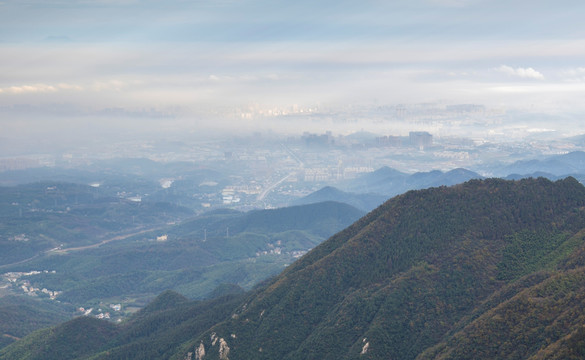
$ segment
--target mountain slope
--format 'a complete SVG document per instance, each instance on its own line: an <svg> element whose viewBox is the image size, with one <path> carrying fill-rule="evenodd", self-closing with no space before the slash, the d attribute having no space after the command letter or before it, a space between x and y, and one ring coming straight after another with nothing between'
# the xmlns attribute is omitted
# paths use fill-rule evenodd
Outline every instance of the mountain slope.
<svg viewBox="0 0 585 360"><path fill-rule="evenodd" d="M383 195L373 194L360 194L344 192L334 187L327 186L302 198L295 201L293 205L300 205L316 203L327 201L334 201L348 204L364 211L370 211L382 204L388 197Z"/></svg>
<svg viewBox="0 0 585 360"><path fill-rule="evenodd" d="M571 174L581 174L585 173L585 152L581 151L575 151L566 154L551 156L549 158L541 160L520 160L499 170L498 173L504 176L511 173L524 174L532 174L532 173L545 171L556 176L565 176Z"/></svg>
<svg viewBox="0 0 585 360"><path fill-rule="evenodd" d="M51 269L56 273L34 275L26 278L33 287L60 290L59 300L89 308L106 299L113 303L124 302L124 298L142 299L155 296L166 289L173 289L193 299L203 299L219 285L223 283L235 284L248 289L268 277L278 274L286 265L365 214L346 204L331 202L315 204L277 209L247 212L227 211L214 212L156 232L140 234L124 241L113 242L97 248L74 251L56 256L44 256L20 266L22 271L29 269ZM154 241L161 234L167 235L166 241Z"/></svg>
<svg viewBox="0 0 585 360"><path fill-rule="evenodd" d="M106 239L136 231L163 226L170 221L177 221L193 216L193 210L165 202L136 202L105 194L106 190L94 188L88 185L66 183L43 182L9 187L0 187L0 269L32 257L37 257L57 247L76 247L94 244Z"/></svg>
<svg viewBox="0 0 585 360"><path fill-rule="evenodd" d="M358 193L366 192L371 193L383 194L387 196L394 196L405 192L409 190L422 189L441 186L449 186L464 182L473 179L482 179L482 176L474 172L465 169L459 168L446 172L435 170L428 172L420 172L412 174L403 173L387 167L383 167L371 173L365 174L349 182L345 187L347 190Z"/></svg>
<svg viewBox="0 0 585 360"><path fill-rule="evenodd" d="M113 338L117 336L119 329L115 324L88 317L79 317L53 328L45 329L37 331L28 336L24 339L6 348L11 350L6 352L2 349L0 355L1 359L29 359L60 360L78 359L97 351Z"/></svg>
<svg viewBox="0 0 585 360"><path fill-rule="evenodd" d="M523 231L554 236L565 233L574 233L583 227L583 207L585 203L585 189L572 178L554 183L544 179L513 182L498 180L474 181L450 188L438 188L408 193L396 197L318 247L290 267L229 320L212 329L219 338L223 338L235 358L280 359L320 358L325 359L354 358L364 351L364 358L390 358L411 359L438 342L460 321L492 293L505 285L507 281L498 279L504 251L512 242L510 236ZM191 345L204 347L212 360L218 354L207 333ZM570 236L558 241L557 248L568 241Z"/></svg>
<svg viewBox="0 0 585 360"><path fill-rule="evenodd" d="M68 306L58 303L53 303L36 301L27 296L17 296L9 295L0 297L0 347L5 346L26 335L37 329L56 325L69 319L74 310L72 306Z"/></svg>
<svg viewBox="0 0 585 360"><path fill-rule="evenodd" d="M237 304L241 302L241 297L228 296L203 302L189 301L175 293L167 291L153 301L153 305L139 311L131 321L117 326L108 322L88 317L79 317L50 329L40 330L20 341L6 348L0 350L0 359L99 359L103 358L114 359L165 359L177 352L181 344L192 336L207 329L217 321L226 318Z"/></svg>
<svg viewBox="0 0 585 360"><path fill-rule="evenodd" d="M280 275L225 306L207 326L193 327L187 336L177 331L183 324L172 328L161 326L156 317L168 311L184 324L204 314L207 308L199 307L196 312L185 311L190 305L174 295L154 303L154 312L135 319L120 329L126 336L114 336L92 359L138 359L132 349L138 349L152 334L171 343L170 347L162 343L141 354L142 358L156 358L157 351L164 349L165 358L180 359L420 359L575 358L582 354L585 322L583 315L585 267L585 188L572 177L554 182L540 178L511 181L494 179L470 181L461 185L408 192L392 199L321 244L287 268ZM3 349L1 355L13 353L23 341ZM38 348L34 342L26 342L32 350Z"/></svg>

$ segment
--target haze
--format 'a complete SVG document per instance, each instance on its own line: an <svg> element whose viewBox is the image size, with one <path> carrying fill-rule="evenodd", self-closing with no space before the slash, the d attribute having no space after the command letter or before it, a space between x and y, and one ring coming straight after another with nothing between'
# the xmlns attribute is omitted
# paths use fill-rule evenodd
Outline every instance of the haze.
<svg viewBox="0 0 585 360"><path fill-rule="evenodd" d="M15 1L0 1L0 136L4 151L34 152L41 141L48 150L54 145L85 143L92 138L114 139L175 133L199 136L204 133L271 131L300 133L304 130L344 133L364 129L403 136L412 130L436 130L401 126L393 116L381 114L376 121L369 121L367 111L354 111L389 106L391 115L399 104L431 103L440 108L453 104L480 104L496 112L522 114L518 119L507 115L494 131L505 135L507 127L521 127L527 134L541 131L566 136L585 132L580 120L584 109L582 99L585 94L585 27L582 20L585 4L580 1L419 0L411 1L287 1L247 0L237 1L71 0ZM444 120L438 128L444 136L463 130ZM307 114L323 114L319 122Z"/></svg>

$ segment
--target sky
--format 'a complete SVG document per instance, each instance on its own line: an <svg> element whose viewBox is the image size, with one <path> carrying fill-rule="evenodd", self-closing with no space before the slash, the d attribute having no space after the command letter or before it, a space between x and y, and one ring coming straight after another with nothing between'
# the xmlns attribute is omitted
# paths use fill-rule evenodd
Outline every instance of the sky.
<svg viewBox="0 0 585 360"><path fill-rule="evenodd" d="M368 0L364 1L207 0L0 0L0 138L40 136L49 130L60 131L71 129L90 135L113 129L126 133L139 126L146 128L181 127L188 123L191 129L212 126L235 126L233 118L224 121L212 120L209 114L224 114L235 108L258 107L309 107L321 104L392 104L431 102L484 104L489 107L561 113L583 113L585 88L585 2L573 0L544 1L500 0Z"/></svg>

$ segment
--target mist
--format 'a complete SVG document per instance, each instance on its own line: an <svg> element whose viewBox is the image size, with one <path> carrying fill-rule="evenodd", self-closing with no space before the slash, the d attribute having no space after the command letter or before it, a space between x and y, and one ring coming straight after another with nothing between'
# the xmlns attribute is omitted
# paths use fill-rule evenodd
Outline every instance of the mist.
<svg viewBox="0 0 585 360"><path fill-rule="evenodd" d="M282 133L331 130L341 133L361 130L407 132L388 114L382 127L363 113L357 117L355 108L393 107L402 104L480 104L489 109L552 116L556 120L547 126L556 132L573 133L584 110L581 99L585 91L585 29L578 15L585 5L572 0L552 5L546 1L524 2L444 0L391 3L369 1L358 4L347 2L271 2L259 0L239 1L169 1L163 5L154 1L1 1L0 6L0 51L7 56L0 57L0 109L3 138L22 143L53 139L56 144L72 143L94 138L111 139L167 134L248 133L271 130ZM456 134L460 129L443 120L439 131ZM513 117L506 117L506 125L490 129L497 133L507 126L517 126ZM538 122L528 128L542 128Z"/></svg>

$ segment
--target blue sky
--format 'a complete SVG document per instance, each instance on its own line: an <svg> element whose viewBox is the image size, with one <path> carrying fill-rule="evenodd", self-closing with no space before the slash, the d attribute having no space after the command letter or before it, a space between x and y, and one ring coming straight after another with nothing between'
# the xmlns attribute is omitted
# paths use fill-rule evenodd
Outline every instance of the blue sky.
<svg viewBox="0 0 585 360"><path fill-rule="evenodd" d="M548 112L582 112L584 108L581 100L585 94L585 3L578 1L425 0L391 1L368 0L364 1L204 0L195 1L179 0L0 0L0 107L12 114L1 118L5 129L23 132L22 116L35 117L45 109L70 117L105 113L104 109L117 108L132 114L150 112L183 117L194 116L203 108L245 107L253 103L268 107L275 106L362 103L392 104L425 102L478 103L500 108L535 109Z"/></svg>

